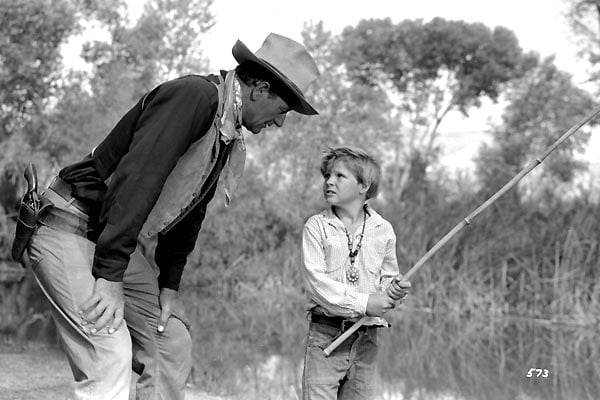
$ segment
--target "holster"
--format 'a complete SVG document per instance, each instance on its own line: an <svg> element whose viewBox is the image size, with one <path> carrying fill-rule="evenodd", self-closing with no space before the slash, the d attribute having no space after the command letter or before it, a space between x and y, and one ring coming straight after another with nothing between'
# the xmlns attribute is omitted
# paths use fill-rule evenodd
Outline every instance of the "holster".
<svg viewBox="0 0 600 400"><path fill-rule="evenodd" d="M38 187L37 174L34 164L29 164L24 172L24 176L27 182L27 190L22 198L20 203L15 235L12 246L12 256L13 260L20 262L24 252L35 230L38 219L45 209L53 203L37 193Z"/></svg>

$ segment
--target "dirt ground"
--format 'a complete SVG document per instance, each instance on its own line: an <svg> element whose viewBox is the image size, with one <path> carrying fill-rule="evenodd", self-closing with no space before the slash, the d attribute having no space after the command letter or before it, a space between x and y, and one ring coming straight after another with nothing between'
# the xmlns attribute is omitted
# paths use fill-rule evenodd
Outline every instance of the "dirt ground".
<svg viewBox="0 0 600 400"><path fill-rule="evenodd" d="M69 398L72 378L67 360L60 349L44 346L0 346L0 400L61 400ZM210 396L198 390L189 388L186 393L186 400L226 400L220 397ZM132 395L129 399L134 399L134 387L132 383Z"/></svg>

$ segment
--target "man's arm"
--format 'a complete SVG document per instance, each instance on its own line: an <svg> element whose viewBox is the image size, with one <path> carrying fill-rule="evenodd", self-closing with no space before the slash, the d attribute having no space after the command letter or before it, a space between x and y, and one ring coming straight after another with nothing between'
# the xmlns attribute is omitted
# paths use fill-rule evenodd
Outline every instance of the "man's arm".
<svg viewBox="0 0 600 400"><path fill-rule="evenodd" d="M136 246L139 233L147 217L157 200L168 176L181 156L188 149L199 130L206 131L211 121L213 114L206 97L199 87L187 84L183 81L176 83L164 84L148 104L140 117L128 151L121 159L111 178L101 213L101 222L103 229L99 236L94 255L93 273L96 278L103 278L110 281L121 281L130 257ZM206 109L199 108L201 104L206 104Z"/></svg>
<svg viewBox="0 0 600 400"><path fill-rule="evenodd" d="M160 289L166 288L178 291L181 278L188 256L194 249L201 226L206 214L206 209L208 204L214 196L217 185L215 182L199 203L180 221L176 224L165 234L159 233L155 253L155 260L160 270L158 280Z"/></svg>
<svg viewBox="0 0 600 400"><path fill-rule="evenodd" d="M140 117L128 151L122 158L112 176L101 212L101 222L104 226L97 243L93 264L93 274L97 279L95 291L82 307L82 316L84 320L94 324L92 329L99 330L111 323L110 328L115 328L115 323L121 314L123 306L119 299L122 292L122 279L131 255L137 244L137 238L144 222L159 196L165 181L181 155L185 152L198 133L206 131L216 110L211 109L210 97L194 85L188 84L184 81L164 84L147 105ZM207 104L205 108L200 107L201 104ZM214 88L213 84L205 83Z"/></svg>

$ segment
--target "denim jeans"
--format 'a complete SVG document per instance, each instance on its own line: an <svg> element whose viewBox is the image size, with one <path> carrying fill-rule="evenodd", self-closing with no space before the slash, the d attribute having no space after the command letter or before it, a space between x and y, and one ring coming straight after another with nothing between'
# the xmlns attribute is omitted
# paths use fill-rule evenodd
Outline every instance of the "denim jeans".
<svg viewBox="0 0 600 400"><path fill-rule="evenodd" d="M152 266L138 249L133 253L123 279L125 302L125 323L116 332L109 334L104 330L92 335L86 326L82 325L78 312L79 308L92 294L95 282L92 272L92 264L95 244L70 230L68 226L53 226L43 223L43 218L30 242L29 253L34 273L42 290L52 305L53 317L75 380L74 395L76 399L103 399L128 400L132 374L132 369L140 375L136 385L136 399L184 399L184 387L192 366L190 333L179 319L170 318L164 333L159 334L156 330L160 316L159 291L156 274ZM45 194L54 204L55 209L49 212L69 212L79 226L86 226L87 216L50 189Z"/></svg>
<svg viewBox="0 0 600 400"><path fill-rule="evenodd" d="M339 329L310 321L306 344L302 387L303 393L303 400L363 400L376 398L377 390L377 378L378 328L371 327L353 334L326 358L322 351L329 345L340 332Z"/></svg>

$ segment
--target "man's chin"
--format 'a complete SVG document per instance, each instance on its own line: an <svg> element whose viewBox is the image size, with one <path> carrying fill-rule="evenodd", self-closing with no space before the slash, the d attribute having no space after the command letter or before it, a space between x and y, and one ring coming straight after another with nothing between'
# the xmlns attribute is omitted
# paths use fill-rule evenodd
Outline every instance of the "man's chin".
<svg viewBox="0 0 600 400"><path fill-rule="evenodd" d="M258 126L248 127L245 125L243 126L247 129L246 130L254 134L256 134L260 133L263 127L264 126L256 127Z"/></svg>

